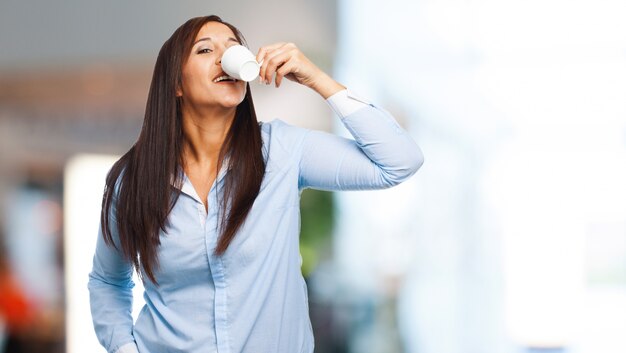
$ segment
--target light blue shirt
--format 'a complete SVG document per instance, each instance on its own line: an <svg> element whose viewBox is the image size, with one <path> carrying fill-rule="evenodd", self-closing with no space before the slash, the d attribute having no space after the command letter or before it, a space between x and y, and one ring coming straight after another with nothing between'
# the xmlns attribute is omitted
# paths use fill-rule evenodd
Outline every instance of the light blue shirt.
<svg viewBox="0 0 626 353"><path fill-rule="evenodd" d="M413 175L423 163L422 153L414 141L397 123L389 113L373 105L366 104L345 90L331 97L328 101L355 140L289 125L278 119L261 125L266 170L259 194L247 218L223 256L219 257L213 254L217 243L218 195L223 189L223 177L229 168L221 170L208 195L208 213L186 175L179 198L169 216L169 227L161 235L161 244L158 252L160 267L155 273L159 287L148 281L144 281L146 303L134 324L132 317L132 266L122 258L118 251L106 245L99 232L89 285L92 315L99 342L111 353L133 352L148 353L176 352L195 353L313 353L314 339L309 317L307 290L301 271L301 259L299 251L300 213L300 194L303 189L340 190L382 189L396 185ZM113 238L118 239L113 227Z"/></svg>

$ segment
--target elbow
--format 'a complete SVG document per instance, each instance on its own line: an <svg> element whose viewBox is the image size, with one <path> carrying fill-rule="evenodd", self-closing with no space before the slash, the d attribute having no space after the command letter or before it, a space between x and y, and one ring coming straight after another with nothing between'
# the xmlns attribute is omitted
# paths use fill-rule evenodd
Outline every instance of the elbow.
<svg viewBox="0 0 626 353"><path fill-rule="evenodd" d="M385 174L385 181L388 187L392 187L397 185L407 180L415 174L420 169L424 162L424 158L423 154L419 148L417 148L411 152L413 153L408 153L404 156L406 157L403 163L392 170L388 170Z"/></svg>
<svg viewBox="0 0 626 353"><path fill-rule="evenodd" d="M406 168L409 170L409 177L416 173L421 167L423 165L424 161L424 156L420 148L416 146L417 147L411 151L413 152L408 155L408 160L407 165L410 167Z"/></svg>
<svg viewBox="0 0 626 353"><path fill-rule="evenodd" d="M415 174L422 166L424 163L424 156L422 152L419 148L415 148L417 149L413 155L411 165L411 175Z"/></svg>
<svg viewBox="0 0 626 353"><path fill-rule="evenodd" d="M117 288L123 290L131 290L134 288L135 284L132 278L132 272L122 275L118 277L106 277L100 274L93 270L89 275L88 281L87 285L90 292L97 289L102 287Z"/></svg>

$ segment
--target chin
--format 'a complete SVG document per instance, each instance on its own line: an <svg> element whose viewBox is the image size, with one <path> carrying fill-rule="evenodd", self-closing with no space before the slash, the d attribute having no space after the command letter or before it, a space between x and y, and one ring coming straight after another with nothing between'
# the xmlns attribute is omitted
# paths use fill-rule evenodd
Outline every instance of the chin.
<svg viewBox="0 0 626 353"><path fill-rule="evenodd" d="M232 108L237 107L240 103L244 101L244 97L240 98L242 99L234 100L230 100L226 102L222 103L225 108Z"/></svg>
<svg viewBox="0 0 626 353"><path fill-rule="evenodd" d="M246 92L244 87L243 93L242 91L238 92L235 94L231 93L229 94L223 95L221 100L224 107L235 107L239 105L240 103L244 101Z"/></svg>
<svg viewBox="0 0 626 353"><path fill-rule="evenodd" d="M230 107L234 107L238 106L241 102L243 102L245 98L245 94L240 95L242 96L234 97L224 97L224 105Z"/></svg>

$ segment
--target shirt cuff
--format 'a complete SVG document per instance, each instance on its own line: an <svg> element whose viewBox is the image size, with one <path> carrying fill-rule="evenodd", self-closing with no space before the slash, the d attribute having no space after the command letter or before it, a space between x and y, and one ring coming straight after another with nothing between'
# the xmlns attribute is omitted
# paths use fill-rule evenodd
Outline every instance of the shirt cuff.
<svg viewBox="0 0 626 353"><path fill-rule="evenodd" d="M337 115L341 118L343 118L355 112L364 107L371 105L369 102L357 96L351 92L347 88L336 93L329 97L326 101Z"/></svg>
<svg viewBox="0 0 626 353"><path fill-rule="evenodd" d="M139 353L135 342L131 342L121 346L116 352L117 353Z"/></svg>

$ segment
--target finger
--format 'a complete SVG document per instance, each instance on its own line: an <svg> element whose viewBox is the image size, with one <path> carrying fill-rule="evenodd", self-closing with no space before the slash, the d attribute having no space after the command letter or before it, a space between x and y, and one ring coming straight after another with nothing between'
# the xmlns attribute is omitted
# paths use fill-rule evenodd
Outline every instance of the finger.
<svg viewBox="0 0 626 353"><path fill-rule="evenodd" d="M260 62L268 51L271 51L283 46L287 43L283 42L278 42L280 43L275 43L270 45L264 46L259 48L256 58L257 62Z"/></svg>
<svg viewBox="0 0 626 353"><path fill-rule="evenodd" d="M282 65L281 58L284 59L281 55L285 53L281 46L280 48L269 51L264 55L263 63L260 68L260 74L263 78L267 84L269 84L277 67Z"/></svg>
<svg viewBox="0 0 626 353"><path fill-rule="evenodd" d="M292 51L288 50L277 49L271 53L266 58L266 62L262 65L265 66L264 76L268 84L271 81L276 70L287 62L292 58Z"/></svg>
<svg viewBox="0 0 626 353"><path fill-rule="evenodd" d="M261 66L259 75L263 81L268 82L269 78L266 77L265 72L265 68L267 67L266 62L267 64L268 55L274 51L282 47L286 44L281 42L266 46L260 48L256 59L258 63L264 62Z"/></svg>
<svg viewBox="0 0 626 353"><path fill-rule="evenodd" d="M294 71L294 66L293 62L287 62L278 68L276 72L276 80L275 82L276 88L280 87L282 81L285 76Z"/></svg>
<svg viewBox="0 0 626 353"><path fill-rule="evenodd" d="M279 71L277 71L275 81L275 87L278 88L279 88L283 78L283 75L280 74Z"/></svg>
<svg viewBox="0 0 626 353"><path fill-rule="evenodd" d="M276 57L287 51L293 51L294 54L297 54L297 47L292 43L276 43L276 44L264 47L261 59L263 63L260 68L260 75L261 79L265 81L268 85L271 81L276 68L282 64L282 62L277 63L273 67L271 64L271 60ZM268 67L270 70L268 73Z"/></svg>

